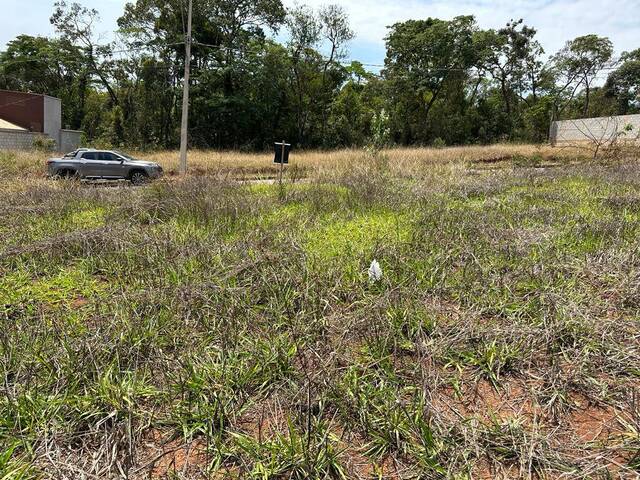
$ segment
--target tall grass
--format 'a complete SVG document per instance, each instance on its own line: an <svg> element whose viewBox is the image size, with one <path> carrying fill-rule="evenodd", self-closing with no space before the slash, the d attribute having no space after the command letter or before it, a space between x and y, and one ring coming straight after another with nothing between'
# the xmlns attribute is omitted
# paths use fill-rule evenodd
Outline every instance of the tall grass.
<svg viewBox="0 0 640 480"><path fill-rule="evenodd" d="M395 148L381 152L382 156L388 159L391 169L401 174L406 174L427 166L434 166L452 163L457 164L507 162L520 158L537 158L541 161L557 162L588 158L581 150L569 148L555 149L546 146L506 144L487 146L474 146L438 148ZM217 151L195 150L189 152L189 166L192 174L227 174L237 178L276 175L279 168L273 164L274 153L245 153L233 151ZM305 172L329 169L345 170L362 163L364 152L358 149L332 151L293 151L290 168L300 170L300 174L306 175ZM44 173L46 159L57 154L38 152L15 151L0 153L0 177L14 176L32 177ZM130 152L135 157L160 163L170 175L176 175L179 169L179 151L160 151L158 152Z"/></svg>

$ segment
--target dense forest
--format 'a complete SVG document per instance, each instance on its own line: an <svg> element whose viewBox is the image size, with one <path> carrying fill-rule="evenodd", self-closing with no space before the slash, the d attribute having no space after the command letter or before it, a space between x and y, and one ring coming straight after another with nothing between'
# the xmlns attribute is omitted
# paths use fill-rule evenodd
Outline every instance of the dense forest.
<svg viewBox="0 0 640 480"><path fill-rule="evenodd" d="M499 30L481 29L473 16L461 16L448 20L436 19L412 20L390 26L386 40L387 54L381 69L350 60L348 47L355 34L342 7L333 4L317 10L302 5L286 10L280 0L195 0L193 16L190 142L194 147L260 149L283 137L300 147L327 148L367 145L375 134L393 144L444 145L514 141L546 141L550 120L640 112L640 48L616 58L611 40L591 34L570 40L559 52L545 52L536 38L537 32L522 20L512 21ZM89 141L98 144L146 148L173 148L178 144L184 67L186 10L184 0L137 0L126 5L118 23L117 39L110 43L101 42L99 13L75 3L56 2L51 19L57 33L51 38L22 35L11 41L0 55L0 88L50 94L64 100L64 127L84 130Z"/></svg>

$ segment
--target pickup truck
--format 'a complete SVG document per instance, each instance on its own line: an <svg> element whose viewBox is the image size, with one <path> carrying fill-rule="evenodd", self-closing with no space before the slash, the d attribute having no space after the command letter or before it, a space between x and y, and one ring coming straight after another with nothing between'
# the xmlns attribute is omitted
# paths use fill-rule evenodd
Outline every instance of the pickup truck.
<svg viewBox="0 0 640 480"><path fill-rule="evenodd" d="M50 158L47 162L48 175L55 178L76 178L87 179L128 180L135 185L141 185L152 179L160 178L163 173L162 167L156 163L136 159L118 151L112 150L99 150L82 148L67 154L60 158Z"/></svg>

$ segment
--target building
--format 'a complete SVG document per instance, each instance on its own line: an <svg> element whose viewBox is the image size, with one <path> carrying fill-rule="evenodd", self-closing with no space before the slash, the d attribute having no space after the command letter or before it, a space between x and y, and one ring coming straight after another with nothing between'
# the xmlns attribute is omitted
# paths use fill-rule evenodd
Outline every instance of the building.
<svg viewBox="0 0 640 480"><path fill-rule="evenodd" d="M62 128L62 103L60 99L45 95L12 91L0 90L0 149L25 149L32 148L35 140L39 137L51 138L55 143L56 151L67 152L76 149L80 144L82 132Z"/></svg>

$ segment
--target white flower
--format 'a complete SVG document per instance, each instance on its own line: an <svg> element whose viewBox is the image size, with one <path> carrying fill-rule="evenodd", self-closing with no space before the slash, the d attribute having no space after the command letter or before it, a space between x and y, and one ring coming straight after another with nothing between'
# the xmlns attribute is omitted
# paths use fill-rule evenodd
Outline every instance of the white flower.
<svg viewBox="0 0 640 480"><path fill-rule="evenodd" d="M373 261L370 266L368 271L369 279L372 282L377 282L381 280L382 278L383 273L380 265L377 260L373 260Z"/></svg>

